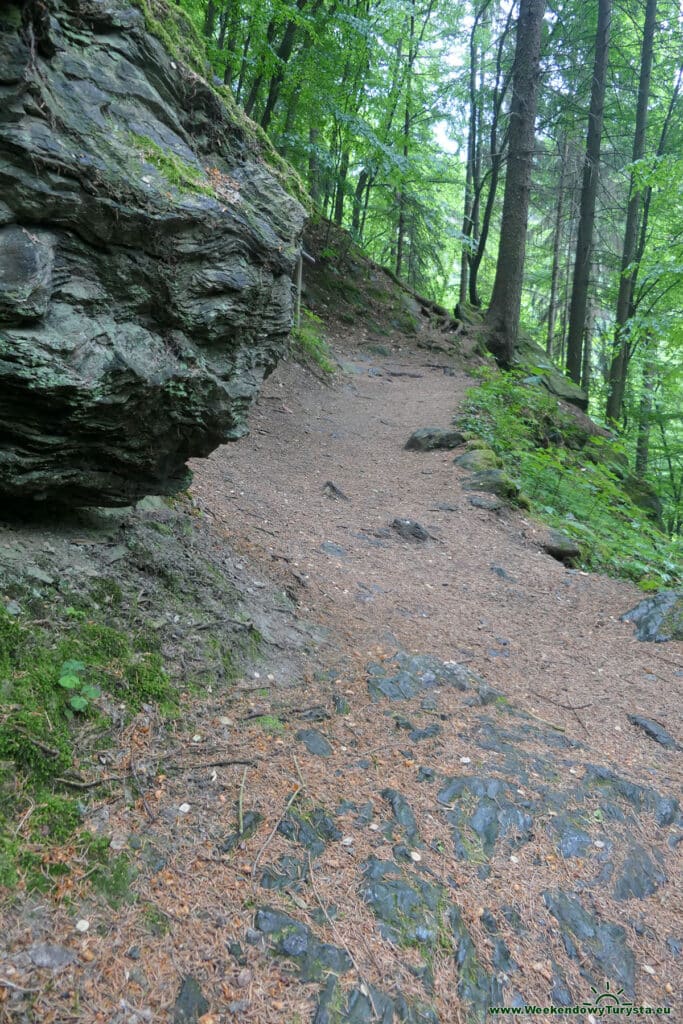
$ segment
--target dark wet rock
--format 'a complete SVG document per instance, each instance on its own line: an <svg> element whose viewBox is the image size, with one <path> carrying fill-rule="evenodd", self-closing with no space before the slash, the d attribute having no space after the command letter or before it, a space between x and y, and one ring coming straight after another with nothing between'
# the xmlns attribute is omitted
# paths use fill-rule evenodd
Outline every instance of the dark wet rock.
<svg viewBox="0 0 683 1024"><path fill-rule="evenodd" d="M382 663L371 662L367 665L368 689L373 702L385 697L394 700L406 700L426 691L442 687L466 691L473 685L482 681L479 676L456 662L443 662L431 655L412 655L400 651L396 656Z"/></svg>
<svg viewBox="0 0 683 1024"><path fill-rule="evenodd" d="M392 861L380 860L372 856L364 866L361 893L364 900L369 904L379 921L382 936L400 945L418 944L433 947L438 941L440 925L440 908L443 897L442 888L402 869Z"/></svg>
<svg viewBox="0 0 683 1024"><path fill-rule="evenodd" d="M413 844L419 840L417 823L413 812L405 798L397 791L391 788L387 788L381 791L381 795L390 805L395 818L398 823L404 831L405 836L409 843Z"/></svg>
<svg viewBox="0 0 683 1024"><path fill-rule="evenodd" d="M436 772L431 767L420 767L418 771L417 780L419 782L432 782L436 781Z"/></svg>
<svg viewBox="0 0 683 1024"><path fill-rule="evenodd" d="M550 995L553 1005L562 1006L571 1006L576 1004L573 998L565 977L560 967L553 960L552 965L552 986Z"/></svg>
<svg viewBox="0 0 683 1024"><path fill-rule="evenodd" d="M515 501L520 495L520 485L501 469L485 469L477 472L462 481L462 489L486 492L508 501Z"/></svg>
<svg viewBox="0 0 683 1024"><path fill-rule="evenodd" d="M543 348L524 332L519 332L515 353L515 364L530 371L532 375L525 382L531 385L542 386L552 394L584 411L588 408L588 397L585 391L578 386L555 367L552 361Z"/></svg>
<svg viewBox="0 0 683 1024"><path fill-rule="evenodd" d="M245 966L247 963L247 957L245 952L239 942L235 941L231 941L227 947L229 952L239 966Z"/></svg>
<svg viewBox="0 0 683 1024"><path fill-rule="evenodd" d="M331 719L331 714L320 705L309 708L305 709L297 713L296 716L300 721L321 722Z"/></svg>
<svg viewBox="0 0 683 1024"><path fill-rule="evenodd" d="M173 1009L173 1024L196 1024L200 1017L207 1013L209 1009L209 1003L203 994L197 980L191 976L186 976L182 982L180 990Z"/></svg>
<svg viewBox="0 0 683 1024"><path fill-rule="evenodd" d="M488 858L499 840L507 839L507 847L512 848L530 840L533 822L527 811L512 800L510 787L500 779L459 776L447 779L437 795L438 803L452 808L445 817L453 827L453 837L456 856L462 860L476 861Z"/></svg>
<svg viewBox="0 0 683 1024"><path fill-rule="evenodd" d="M324 735L317 730L313 729L303 729L296 732L296 738L304 744L309 753L317 756L328 757L332 754L333 749L331 745Z"/></svg>
<svg viewBox="0 0 683 1024"><path fill-rule="evenodd" d="M340 976L351 969L352 964L347 952L330 944L320 942L314 935L309 927L282 912L272 908L265 907L257 910L255 917L255 926L268 940L271 948L275 954L295 961L301 980L305 982L321 980L330 970Z"/></svg>
<svg viewBox="0 0 683 1024"><path fill-rule="evenodd" d="M340 545L333 542L325 541L320 546L320 550L324 553L332 557L343 558L347 557L347 551Z"/></svg>
<svg viewBox="0 0 683 1024"><path fill-rule="evenodd" d="M255 832L263 820L263 815L256 811L249 810L244 812L242 819L242 830L237 829L229 835L219 848L221 852L225 853L230 852L241 842L251 837Z"/></svg>
<svg viewBox="0 0 683 1024"><path fill-rule="evenodd" d="M649 718L639 715L627 715L628 719L630 723L641 729L651 738L661 745L669 749L682 749L677 742L660 724Z"/></svg>
<svg viewBox="0 0 683 1024"><path fill-rule="evenodd" d="M557 560L568 566L574 566L581 556L581 551L579 543L559 530L550 530L549 534L542 544L543 550Z"/></svg>
<svg viewBox="0 0 683 1024"><path fill-rule="evenodd" d="M440 734L441 730L441 726L437 723L431 723L430 725L422 729L413 729L409 734L409 739L414 742L419 742L428 739L430 739Z"/></svg>
<svg viewBox="0 0 683 1024"><path fill-rule="evenodd" d="M405 445L405 450L425 451L449 449L454 449L465 443L465 437L461 432L453 428L428 427L419 429L413 432Z"/></svg>
<svg viewBox="0 0 683 1024"><path fill-rule="evenodd" d="M500 469L502 464L498 456L491 450L487 448L477 448L466 452L454 459L454 464L462 468L475 472Z"/></svg>
<svg viewBox="0 0 683 1024"><path fill-rule="evenodd" d="M666 939L666 944L668 951L677 957L683 956L683 938L678 938L671 936Z"/></svg>
<svg viewBox="0 0 683 1024"><path fill-rule="evenodd" d="M571 815L561 814L550 819L548 827L550 831L554 833L557 838L557 847L560 854L565 858L575 857L583 858L592 844L592 838L573 820Z"/></svg>
<svg viewBox="0 0 683 1024"><path fill-rule="evenodd" d="M354 826L358 828L364 827L371 822L374 816L374 807L371 801L367 801L360 809L358 815L354 821Z"/></svg>
<svg viewBox="0 0 683 1024"><path fill-rule="evenodd" d="M479 699L479 703L483 705L493 704L493 703L505 701L504 694L500 691L486 683L480 683L476 688L476 692Z"/></svg>
<svg viewBox="0 0 683 1024"><path fill-rule="evenodd" d="M498 511L505 507L505 503L499 498L492 495L484 494L476 494L470 496L468 500L471 506L489 511Z"/></svg>
<svg viewBox="0 0 683 1024"><path fill-rule="evenodd" d="M627 472L621 479L621 486L635 506L645 512L650 520L651 519L664 533L666 529L663 517L664 509L660 498L656 490L650 483Z"/></svg>
<svg viewBox="0 0 683 1024"><path fill-rule="evenodd" d="M514 578L502 567L493 565L490 568L492 572L500 578L509 581L514 582Z"/></svg>
<svg viewBox="0 0 683 1024"><path fill-rule="evenodd" d="M273 865L267 866L263 871L259 880L261 887L268 890L283 891L300 891L309 880L308 862L289 856L284 856Z"/></svg>
<svg viewBox="0 0 683 1024"><path fill-rule="evenodd" d="M683 593L679 591L663 591L642 601L633 609L621 616L622 621L636 623L636 635L639 640L649 642L666 642L672 640L683 640Z"/></svg>
<svg viewBox="0 0 683 1024"><path fill-rule="evenodd" d="M0 226L0 496L16 501L31 499L78 505L129 505L147 494L169 494L188 486L187 460L245 434L247 414L262 382L286 350L292 317L292 279L304 214L260 158L261 144L231 103L203 79L203 67L189 68L183 17L175 8L150 11L150 17L175 22L164 29L182 52L172 54L146 29L143 11L115 0L45 1L39 9L20 4L24 16L0 21L2 196Z"/></svg>
<svg viewBox="0 0 683 1024"><path fill-rule="evenodd" d="M331 481L326 481L322 489L325 496L335 500L349 501L350 500L346 494L342 491Z"/></svg>
<svg viewBox="0 0 683 1024"><path fill-rule="evenodd" d="M583 781L583 787L622 798L639 813L646 811L653 814L658 825L664 827L680 820L679 803L673 797L662 796L653 789L632 783L606 768L592 765L588 765Z"/></svg>
<svg viewBox="0 0 683 1024"><path fill-rule="evenodd" d="M651 895L662 885L666 883L667 879L659 863L660 857L657 850L652 850L651 854L639 843L633 842L619 870L618 876L613 889L613 894L616 899L623 900L632 898L643 899Z"/></svg>
<svg viewBox="0 0 683 1024"><path fill-rule="evenodd" d="M316 807L304 816L292 811L278 824L278 832L288 839L300 843L314 857L320 856L329 842L335 842L341 839L341 834L334 821L323 808Z"/></svg>
<svg viewBox="0 0 683 1024"><path fill-rule="evenodd" d="M28 950L28 954L31 961L37 967L49 969L56 971L61 969L72 963L75 959L75 955L71 950L64 946L50 943L33 943Z"/></svg>
<svg viewBox="0 0 683 1024"><path fill-rule="evenodd" d="M479 960L474 942L470 935L461 913L457 907L451 906L448 916L456 948L455 956L458 975L457 990L459 997L471 1007L473 1020L485 1022L488 1018L488 1010L491 1005L504 1005L504 999L500 983L487 972Z"/></svg>
<svg viewBox="0 0 683 1024"><path fill-rule="evenodd" d="M396 533L405 540L412 540L424 542L430 539L430 535L426 529L418 522L411 519L396 518L392 521L391 526Z"/></svg>
<svg viewBox="0 0 683 1024"><path fill-rule="evenodd" d="M626 932L624 928L610 922L602 922L595 918L583 907L578 899L559 892L544 892L544 901L550 912L559 923L563 938L571 936L583 949L600 973L600 977L608 978L622 986L629 998L634 997L635 971L635 956L626 943Z"/></svg>
<svg viewBox="0 0 683 1024"><path fill-rule="evenodd" d="M141 951L139 946L134 945L129 948L126 952L126 957L134 961L140 960L141 956Z"/></svg>
<svg viewBox="0 0 683 1024"><path fill-rule="evenodd" d="M333 694L333 701L335 713L342 715L348 715L351 709L349 702L346 698L338 694Z"/></svg>

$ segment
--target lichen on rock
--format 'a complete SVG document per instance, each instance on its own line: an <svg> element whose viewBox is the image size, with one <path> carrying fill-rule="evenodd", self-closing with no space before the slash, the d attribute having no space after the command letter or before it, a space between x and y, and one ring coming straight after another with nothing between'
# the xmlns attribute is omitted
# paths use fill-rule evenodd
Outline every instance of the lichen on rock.
<svg viewBox="0 0 683 1024"><path fill-rule="evenodd" d="M187 461L246 433L246 416L262 381L285 351L292 315L291 274L299 248L305 212L262 159L260 139L208 83L148 30L149 14L121 0L47 0L42 4L5 5L0 12L0 459L0 494L6 499L40 499L72 504L125 505L149 493L172 493L188 483Z"/></svg>

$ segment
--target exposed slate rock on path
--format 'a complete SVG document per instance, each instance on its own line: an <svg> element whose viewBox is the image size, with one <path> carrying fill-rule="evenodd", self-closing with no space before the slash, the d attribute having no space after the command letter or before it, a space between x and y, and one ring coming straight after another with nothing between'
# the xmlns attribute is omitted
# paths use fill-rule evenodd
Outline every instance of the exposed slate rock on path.
<svg viewBox="0 0 683 1024"><path fill-rule="evenodd" d="M228 101L146 30L142 5L109 0L47 0L39 5L4 5L0 17L0 65L2 69L0 215L0 492L5 498L59 501L72 505L127 505L147 494L172 494L188 486L187 460L245 434L247 414L263 380L285 351L292 318L291 277L303 224L303 211L259 157L259 143ZM169 25L180 15L152 2L143 10L161 21L169 36L183 36L183 26Z"/></svg>
<svg viewBox="0 0 683 1024"><path fill-rule="evenodd" d="M514 481L500 481L504 499L490 495L490 468L474 484L489 489L462 502L470 483L431 427L416 430L416 446L404 451L405 437L422 419L425 402L439 422L448 423L462 379L428 375L409 383L376 372L368 356L353 355L346 377L333 389L304 388L296 370L279 368L270 387L297 391L290 416L275 415L271 402L255 418L262 431L234 461L213 457L199 482L201 496L226 510L256 509L277 535L272 544L251 534L257 548L285 553L308 578L301 609L347 630L348 642L335 641L328 652L335 699L347 694L345 713L325 722L333 752L327 760L311 756L301 770L327 782L316 786L316 802L297 810L304 822L315 811L335 817L342 839L313 838L286 825L290 850L279 848L261 864L263 882L296 895L297 918L312 928L325 921L325 935L338 946L344 936L357 965L318 986L311 1019L321 1024L384 1020L486 1021L490 1004L579 1004L607 981L661 1006L675 1001L662 980L672 976L677 929L671 924L683 833L671 749L661 748L629 723L626 715L646 710L664 720L675 704L676 664L648 659L645 645L636 645L617 617L638 592L631 586L569 569L541 552L548 531L505 505L516 492ZM440 543L396 545L384 526L395 512L419 522ZM326 460L333 461L335 483L353 496L353 506L316 497L330 472ZM325 882L341 870L352 902L339 901ZM249 464L269 464L269 491ZM366 945L386 968L377 975ZM330 908L334 931L321 913L319 902ZM656 925L664 907L667 927Z"/></svg>
<svg viewBox="0 0 683 1024"><path fill-rule="evenodd" d="M108 556L133 599L144 589L146 617L163 620L161 643L183 681L194 673L196 658L216 672L201 694L183 694L181 717L165 723L146 709L121 726L126 744L112 755L125 770L132 752L145 804L125 785L97 796L82 825L125 861L129 903L116 913L85 879L63 901L23 900L4 914L0 975L40 995L11 990L6 1000L19 1024L32 1024L39 998L70 1009L74 1024L91 1024L94 1004L112 1024L129 1024L121 999L163 1021L171 1015L183 978L195 978L213 1013L248 1024L399 1024L485 1024L489 1004L580 1004L606 985L633 989L635 1002L676 1009L681 936L677 889L683 850L678 752L661 746L627 720L630 713L673 722L683 648L638 643L618 614L639 601L636 587L566 568L540 552L541 529L519 511L472 508L462 497L463 473L448 451L405 452L405 437L429 418L448 424L463 376L406 378L371 375L366 370L327 389L288 366L277 369L256 412L254 436L200 465L191 516L170 511L107 514L108 527L91 549L81 547L83 521L52 542L62 555L43 559L44 534L30 529L8 538L4 558L44 596L63 577L78 592L78 580L109 575ZM258 662L230 675L208 641L228 614L239 637L248 621L263 637ZM423 545L399 542L386 525L394 515L416 517L440 542ZM29 949L45 942L69 951L72 961L56 971L33 963ZM327 757L311 754L296 732L318 727L332 749ZM353 501L331 501L321 490L331 476ZM344 547L345 557L332 557L319 547L326 540ZM91 921L85 938L74 927L81 916ZM2 594L15 593L4 573ZM226 539L240 554L226 557Z"/></svg>
<svg viewBox="0 0 683 1024"><path fill-rule="evenodd" d="M639 640L661 643L673 640L683 640L683 593L672 591L659 593L642 601L633 609L623 615L621 620L636 623L636 635Z"/></svg>

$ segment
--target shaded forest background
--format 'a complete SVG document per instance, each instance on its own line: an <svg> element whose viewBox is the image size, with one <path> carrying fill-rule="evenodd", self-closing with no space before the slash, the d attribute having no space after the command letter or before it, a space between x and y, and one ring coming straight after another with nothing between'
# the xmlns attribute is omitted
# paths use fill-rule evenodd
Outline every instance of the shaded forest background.
<svg viewBox="0 0 683 1024"><path fill-rule="evenodd" d="M203 42L216 81L228 87L245 113L262 127L280 153L299 171L317 214L346 229L355 243L418 291L447 306L486 308L491 300L503 225L503 199L515 132L515 57L528 15L541 19L540 60L534 73L537 110L521 303L521 326L589 393L591 414L618 428L635 472L656 487L663 501L667 531L674 536L683 532L683 103L683 13L676 0L598 0L588 3L522 0L521 6L498 0L266 0L179 0Z"/></svg>

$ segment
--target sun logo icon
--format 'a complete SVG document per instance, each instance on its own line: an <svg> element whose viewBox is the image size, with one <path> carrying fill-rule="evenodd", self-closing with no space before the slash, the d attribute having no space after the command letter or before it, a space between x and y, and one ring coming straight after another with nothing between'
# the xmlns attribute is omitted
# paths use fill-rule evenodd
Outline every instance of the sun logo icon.
<svg viewBox="0 0 683 1024"><path fill-rule="evenodd" d="M633 1004L625 1002L620 998L624 991L623 987L615 991L612 990L610 982L607 981L604 989L601 993L595 986L591 986L591 991L597 996L592 1003L584 1000L584 1005L591 1005L598 1006L606 1003L613 1006L627 1006Z"/></svg>

